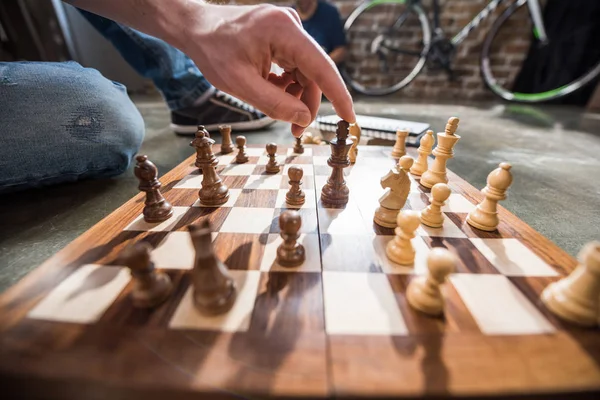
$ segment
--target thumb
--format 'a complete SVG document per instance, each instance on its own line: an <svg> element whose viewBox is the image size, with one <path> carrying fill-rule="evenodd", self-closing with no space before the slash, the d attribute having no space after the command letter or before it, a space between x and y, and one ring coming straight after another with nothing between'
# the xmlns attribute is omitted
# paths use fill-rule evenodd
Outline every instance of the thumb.
<svg viewBox="0 0 600 400"><path fill-rule="evenodd" d="M249 103L273 119L280 120L306 127L311 123L312 119L311 113L307 106L299 99L279 88L270 82L261 78L255 79L246 79L247 83L245 93L238 97Z"/></svg>

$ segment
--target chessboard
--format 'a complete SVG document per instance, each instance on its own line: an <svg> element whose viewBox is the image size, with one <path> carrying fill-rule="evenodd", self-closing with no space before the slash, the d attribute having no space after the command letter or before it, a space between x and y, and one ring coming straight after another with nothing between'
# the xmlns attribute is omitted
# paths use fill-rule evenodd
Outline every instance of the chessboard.
<svg viewBox="0 0 600 400"><path fill-rule="evenodd" d="M117 398L138 399L247 398L365 397L426 398L563 398L590 397L600 389L600 330L578 328L556 318L538 300L543 288L571 272L577 261L504 208L499 206L500 225L494 233L476 230L465 222L466 216L482 199L480 191L449 171L450 199L443 208L446 218L442 228L419 227L414 241L416 256L414 266L398 266L387 259L385 249L395 231L373 224L373 215L383 191L378 180L398 162L390 157L391 147L360 147L357 162L343 171L350 191L350 202L343 208L327 208L320 200L320 191L332 169L327 164L330 146L305 146L304 154L295 154L292 146L279 146L277 158L284 168L277 174L265 174L267 159L264 147L248 147L249 162L234 164L234 154L222 155L215 144L219 174L231 192L226 205L207 208L197 199L202 177L194 165L194 155L161 177L163 195L173 206L174 214L165 222L150 224L143 220L144 194L140 193L67 246L0 297L0 377L4 392L27 398ZM214 250L229 269L238 287L238 298L228 313L214 317L201 316L193 306L190 274L195 258L187 225L210 221ZM151 243L154 266L169 275L175 289L165 303L153 309L133 308L131 297L132 281L128 268L118 264L118 254L128 245L140 241ZM445 247L458 256L457 270L443 287L446 306L444 318L429 317L409 307L404 293L410 280L426 271L425 258L432 247ZM292 164L303 168L306 201L298 210L302 218L300 241L306 250L306 261L298 268L284 268L276 262L276 250L281 241L277 217L286 209L287 171ZM405 209L423 210L429 203L430 191L413 178ZM416 149L407 149L409 155L416 157Z"/></svg>

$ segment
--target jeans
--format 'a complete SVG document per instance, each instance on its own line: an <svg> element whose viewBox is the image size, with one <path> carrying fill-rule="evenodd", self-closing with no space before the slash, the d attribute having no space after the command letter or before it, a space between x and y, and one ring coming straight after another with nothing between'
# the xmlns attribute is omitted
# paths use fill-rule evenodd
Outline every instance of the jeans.
<svg viewBox="0 0 600 400"><path fill-rule="evenodd" d="M74 62L55 63L47 62L0 62L0 193L90 178L101 178L114 176L125 172L139 149L144 135L144 120L129 98L124 86L107 79L94 69L85 68ZM82 12L95 27L110 40L125 58L140 74L153 80L171 109L187 107L214 89L204 78L190 59L178 50L157 39L92 14Z"/></svg>
<svg viewBox="0 0 600 400"><path fill-rule="evenodd" d="M179 50L160 40L115 22L80 9L81 14L106 38L111 42L127 62L141 75L152 80L165 99L171 110L184 108L192 106L196 100L204 94L215 90L213 86L205 79L192 60Z"/></svg>

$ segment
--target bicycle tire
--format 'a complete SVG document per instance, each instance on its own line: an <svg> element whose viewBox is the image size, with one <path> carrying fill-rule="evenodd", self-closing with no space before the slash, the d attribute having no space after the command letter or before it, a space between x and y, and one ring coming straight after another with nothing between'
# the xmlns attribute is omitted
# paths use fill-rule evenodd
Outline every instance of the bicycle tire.
<svg viewBox="0 0 600 400"><path fill-rule="evenodd" d="M507 101L522 103L540 103L549 101L566 96L584 87L600 75L600 61L595 67L579 78L557 88L538 93L526 93L514 92L500 86L497 79L493 75L490 65L490 51L493 41L503 24L520 8L528 4L524 1L514 1L500 16L493 24L484 41L481 53L480 62L480 68L481 76L485 84L493 93Z"/></svg>
<svg viewBox="0 0 600 400"><path fill-rule="evenodd" d="M426 62L431 43L431 28L426 13L418 3L410 3L406 5L412 9L418 17L423 35L423 47L422 54L414 68L411 71L402 81L388 87L378 88L369 88L356 81L347 71L346 68L342 68L341 73L345 80L351 88L362 94L369 95L385 95L393 93L403 88L413 81L423 68ZM379 5L383 5L395 3L401 4L405 4L408 0L371 0L373 1L363 3L352 12L347 19L344 25L344 30L347 36L350 30L362 13Z"/></svg>

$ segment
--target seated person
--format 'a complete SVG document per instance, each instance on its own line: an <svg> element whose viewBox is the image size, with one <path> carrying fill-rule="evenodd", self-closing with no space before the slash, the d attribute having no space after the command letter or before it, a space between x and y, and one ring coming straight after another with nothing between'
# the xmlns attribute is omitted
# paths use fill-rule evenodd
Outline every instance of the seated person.
<svg viewBox="0 0 600 400"><path fill-rule="evenodd" d="M171 110L171 126L179 134L194 134L197 124L216 127L220 124L230 124L234 129L258 129L270 124L273 119L290 122L293 135L299 136L316 116L321 100L321 90L335 104L338 115L352 123L355 119L352 100L332 62L300 26L300 18L294 10L270 5L244 6L225 6L185 0L65 0L89 12L83 12L89 22L114 44L127 61L142 75L152 79ZM144 135L144 121L122 85L105 78L97 71L72 62L0 62L0 193L90 178L111 177L124 172L139 149ZM288 68L281 75L269 74L264 67L273 61Z"/></svg>
<svg viewBox="0 0 600 400"><path fill-rule="evenodd" d="M340 15L336 7L323 0L296 0L296 9L302 21L302 24L307 33L314 38L317 43L321 46L334 62L337 65L343 62L346 55L346 39Z"/></svg>

